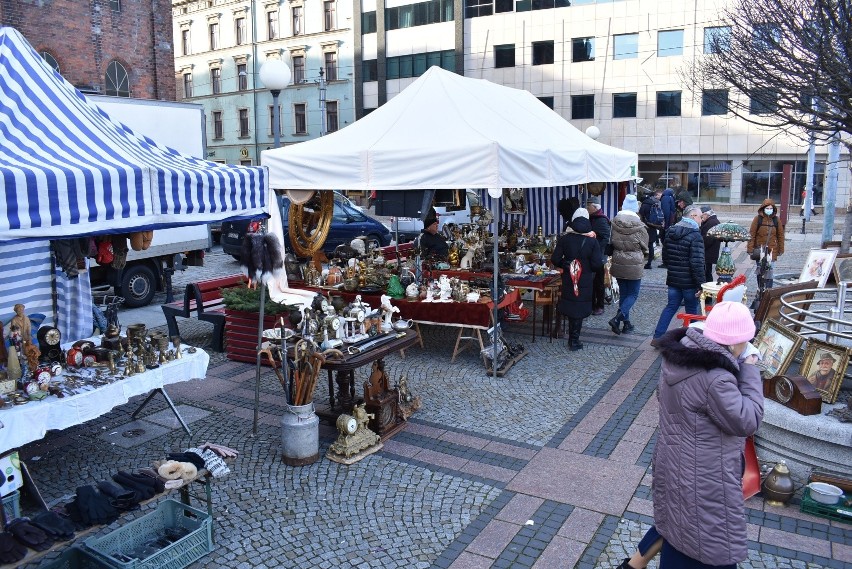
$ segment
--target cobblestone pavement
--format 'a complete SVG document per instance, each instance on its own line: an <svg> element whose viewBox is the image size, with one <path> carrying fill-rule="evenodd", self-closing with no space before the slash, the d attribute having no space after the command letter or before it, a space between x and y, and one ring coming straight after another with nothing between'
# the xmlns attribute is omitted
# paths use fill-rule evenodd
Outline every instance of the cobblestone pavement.
<svg viewBox="0 0 852 569"><path fill-rule="evenodd" d="M527 326L507 325L508 340L525 343L530 353L503 378L487 377L475 351L467 350L450 364L454 329L422 326L426 349L412 348L385 359L392 382L406 374L412 391L422 398L422 406L402 431L385 443L382 450L349 467L324 459L298 469L281 463L280 440L284 398L277 380L264 368L261 378L258 434L251 435L256 371L253 365L232 362L213 352L206 378L177 384L168 389L195 433L191 442L171 419L164 403L156 397L136 422L131 419L139 398L91 422L49 435L20 449L47 502L67 500L78 485L101 481L117 470L139 468L193 442L215 441L240 450L230 475L214 484L216 550L195 564L193 568L483 568L487 567L612 568L631 552L652 520L650 463L658 413L654 391L661 361L647 343L665 299L665 270L654 267L645 277L635 312L636 334L613 336L606 323L616 310L588 319L582 334L585 350L568 353L564 340L530 339ZM750 555L740 568L852 568L852 526L798 512L798 506L772 507L756 496L747 502ZM175 290L184 282L237 272L236 261L214 251L208 257L208 268L177 275ZM792 237L778 267L799 271L808 248L818 246L813 234ZM180 321L185 342L203 345L210 342L206 323ZM336 434L330 425L320 424L320 452L322 457ZM741 270L752 270L741 244L733 252ZM103 534L150 510L150 506L99 531ZM147 432L134 440L119 435L133 426ZM327 386L319 382L317 401L328 400ZM356 385L366 380L366 370L357 371Z"/></svg>

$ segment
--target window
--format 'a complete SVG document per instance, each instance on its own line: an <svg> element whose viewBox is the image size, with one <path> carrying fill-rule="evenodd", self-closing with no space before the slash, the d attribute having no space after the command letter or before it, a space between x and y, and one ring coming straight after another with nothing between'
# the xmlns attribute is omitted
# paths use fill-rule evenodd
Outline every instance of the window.
<svg viewBox="0 0 852 569"><path fill-rule="evenodd" d="M517 0L515 8L517 12L523 12L564 7L570 6L570 0Z"/></svg>
<svg viewBox="0 0 852 569"><path fill-rule="evenodd" d="M183 86L184 98L191 98L193 95L193 88L192 73L185 73L183 76Z"/></svg>
<svg viewBox="0 0 852 569"><path fill-rule="evenodd" d="M554 61L554 41L545 41L541 42L532 42L533 59L532 64L535 65L552 64Z"/></svg>
<svg viewBox="0 0 852 569"><path fill-rule="evenodd" d="M728 91L723 89L721 90L704 90L702 94L702 116L719 115L724 115L728 113Z"/></svg>
<svg viewBox="0 0 852 569"><path fill-rule="evenodd" d="M502 45L496 45L494 48L495 68L515 67L515 44L504 44Z"/></svg>
<svg viewBox="0 0 852 569"><path fill-rule="evenodd" d="M667 30L658 32L658 37L657 56L662 57L679 56L683 54L683 30Z"/></svg>
<svg viewBox="0 0 852 569"><path fill-rule="evenodd" d="M493 0L465 0L465 17L470 18L486 16L492 15L493 11Z"/></svg>
<svg viewBox="0 0 852 569"><path fill-rule="evenodd" d="M299 35L303 33L303 6L294 6L292 9L292 35L294 36Z"/></svg>
<svg viewBox="0 0 852 569"><path fill-rule="evenodd" d="M268 133L272 136L274 136L274 113L275 109L273 105L268 105L269 127ZM282 133L281 126L281 108L279 104L279 118L278 131L280 135Z"/></svg>
<svg viewBox="0 0 852 569"><path fill-rule="evenodd" d="M215 50L219 48L219 24L214 22L208 25L209 31L209 44L210 50Z"/></svg>
<svg viewBox="0 0 852 569"><path fill-rule="evenodd" d="M294 134L307 134L306 113L306 105L303 103L296 103L294 106Z"/></svg>
<svg viewBox="0 0 852 569"><path fill-rule="evenodd" d="M247 90L247 66L244 62L236 65L237 73L238 90L243 91Z"/></svg>
<svg viewBox="0 0 852 569"><path fill-rule="evenodd" d="M572 39L572 61L577 62L594 61L594 37L585 37L583 38L576 38Z"/></svg>
<svg viewBox="0 0 852 569"><path fill-rule="evenodd" d="M130 97L130 90L128 73L121 63L113 61L108 65L105 79L106 95L111 96Z"/></svg>
<svg viewBox="0 0 852 569"><path fill-rule="evenodd" d="M613 58L616 60L636 58L638 57L638 42L639 38L638 34L622 34L614 36L613 50Z"/></svg>
<svg viewBox="0 0 852 569"><path fill-rule="evenodd" d="M245 43L247 38L246 33L246 26L244 17L240 17L235 19L235 45L241 45Z"/></svg>
<svg viewBox="0 0 852 569"><path fill-rule="evenodd" d="M249 124L249 114L248 109L238 109L239 131L239 137L247 137L250 135Z"/></svg>
<svg viewBox="0 0 852 569"><path fill-rule="evenodd" d="M190 29L182 29L181 32L181 43L182 55L189 55L191 52L190 33Z"/></svg>
<svg viewBox="0 0 852 569"><path fill-rule="evenodd" d="M389 8L385 9L385 30L393 30L449 21L453 21L453 4L451 0L430 0L430 1Z"/></svg>
<svg viewBox="0 0 852 569"><path fill-rule="evenodd" d="M387 58L387 79L393 79L417 77L421 75L431 66L438 66L446 70L455 71L455 54L454 50L443 50L445 51L430 52L401 56Z"/></svg>
<svg viewBox="0 0 852 569"><path fill-rule="evenodd" d="M777 101L778 95L776 91L769 89L763 89L761 90L756 90L750 100L750 114L758 115L773 114L777 109Z"/></svg>
<svg viewBox="0 0 852 569"><path fill-rule="evenodd" d="M753 31L753 46L759 50L772 50L777 48L781 40L781 29L777 24L771 23L765 23L763 24L755 24Z"/></svg>
<svg viewBox="0 0 852 569"><path fill-rule="evenodd" d="M554 97L552 96L547 96L543 97L537 97L539 101L540 101L544 104L549 108L552 109L554 108Z"/></svg>
<svg viewBox="0 0 852 569"><path fill-rule="evenodd" d="M252 166L253 163L251 159L242 159L239 161L239 165L242 166Z"/></svg>
<svg viewBox="0 0 852 569"><path fill-rule="evenodd" d="M269 40L278 39L278 11L271 11L267 13L267 39Z"/></svg>
<svg viewBox="0 0 852 569"><path fill-rule="evenodd" d="M334 132L339 130L338 103L337 101L326 101L326 128L327 132Z"/></svg>
<svg viewBox="0 0 852 569"><path fill-rule="evenodd" d="M637 115L637 93L613 93L613 118L635 118Z"/></svg>
<svg viewBox="0 0 852 569"><path fill-rule="evenodd" d="M328 0L323 3L324 11L324 30L327 31L333 30L337 28L336 19L336 0Z"/></svg>
<svg viewBox="0 0 852 569"><path fill-rule="evenodd" d="M334 81L338 79L337 58L337 52L325 52L324 56L325 70L325 76L327 81Z"/></svg>
<svg viewBox="0 0 852 569"><path fill-rule="evenodd" d="M594 119L594 95L575 95L571 97L571 119Z"/></svg>
<svg viewBox="0 0 852 569"><path fill-rule="evenodd" d="M213 139L220 140L224 138L224 131L222 115L223 115L222 111L212 111L213 131Z"/></svg>
<svg viewBox="0 0 852 569"><path fill-rule="evenodd" d="M54 56L50 52L44 51L40 54L45 61L55 72L60 73L60 67L58 62Z"/></svg>
<svg viewBox="0 0 852 569"><path fill-rule="evenodd" d="M210 73L211 85L213 94L221 94L221 68L211 68Z"/></svg>
<svg viewBox="0 0 852 569"><path fill-rule="evenodd" d="M117 12L121 11L121 1L119 0L110 0L110 6L113 11L117 11Z"/></svg>
<svg viewBox="0 0 852 569"><path fill-rule="evenodd" d="M675 117L681 115L681 91L657 91L657 117Z"/></svg>
<svg viewBox="0 0 852 569"><path fill-rule="evenodd" d="M730 50L730 42L731 28L728 26L721 26L717 27L706 27L704 30L704 54L716 54L726 52Z"/></svg>
<svg viewBox="0 0 852 569"><path fill-rule="evenodd" d="M371 60L364 60L362 63L362 73L364 82L377 81L378 79L377 66L377 62L376 58Z"/></svg>
<svg viewBox="0 0 852 569"><path fill-rule="evenodd" d="M361 19L362 35L367 34L376 33L377 29L376 16L376 12L374 11L362 13Z"/></svg>
<svg viewBox="0 0 852 569"><path fill-rule="evenodd" d="M293 69L293 80L294 84L301 83L305 81L305 57L300 55L292 57Z"/></svg>

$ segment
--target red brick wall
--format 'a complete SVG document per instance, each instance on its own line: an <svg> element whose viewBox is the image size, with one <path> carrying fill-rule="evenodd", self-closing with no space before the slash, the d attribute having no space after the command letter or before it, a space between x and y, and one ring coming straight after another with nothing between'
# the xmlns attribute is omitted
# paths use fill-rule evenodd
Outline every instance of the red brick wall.
<svg viewBox="0 0 852 569"><path fill-rule="evenodd" d="M75 86L98 86L104 94L106 69L111 61L118 60L129 74L131 96L146 99L176 100L171 7L171 0L120 0L121 11L113 11L109 0L0 0L0 25L17 28L38 52L49 51L58 61L62 75Z"/></svg>

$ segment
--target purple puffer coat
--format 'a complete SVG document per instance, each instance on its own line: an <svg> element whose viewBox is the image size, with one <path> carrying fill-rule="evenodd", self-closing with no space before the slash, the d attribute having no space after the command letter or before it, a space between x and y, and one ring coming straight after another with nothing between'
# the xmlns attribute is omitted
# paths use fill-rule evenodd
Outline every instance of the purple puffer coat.
<svg viewBox="0 0 852 569"><path fill-rule="evenodd" d="M654 521L659 533L677 550L706 564L715 565L735 564L747 558L747 537L742 483L744 438L757 432L763 415L762 386L758 367L748 364L739 364L726 348L705 338L699 330L679 328L661 337L660 350L664 359L657 393L660 407L659 430L653 456L653 487Z"/></svg>

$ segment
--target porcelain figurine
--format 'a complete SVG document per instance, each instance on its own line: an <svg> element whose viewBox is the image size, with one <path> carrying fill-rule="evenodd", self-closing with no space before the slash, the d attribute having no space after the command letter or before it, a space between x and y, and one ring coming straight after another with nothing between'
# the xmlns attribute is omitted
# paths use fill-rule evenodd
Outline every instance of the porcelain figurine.
<svg viewBox="0 0 852 569"><path fill-rule="evenodd" d="M449 279L446 275L441 275L438 282L438 287L440 291L440 300L445 301L449 300L452 294L452 290L451 285Z"/></svg>
<svg viewBox="0 0 852 569"><path fill-rule="evenodd" d="M391 297L387 295L381 295L381 307L383 315L383 320L381 327L384 332L393 329L392 320L393 313L399 313L401 309L391 304Z"/></svg>
<svg viewBox="0 0 852 569"><path fill-rule="evenodd" d="M406 299L410 301L416 301L419 297L419 288L416 283L412 282L406 288Z"/></svg>
<svg viewBox="0 0 852 569"><path fill-rule="evenodd" d="M460 269L471 269L473 261L476 251L476 246L470 246L460 262Z"/></svg>

